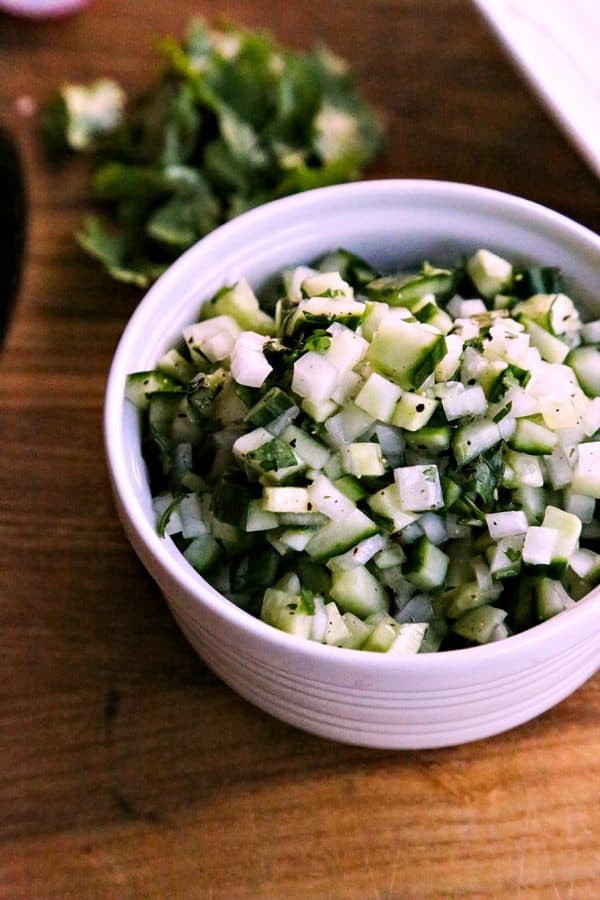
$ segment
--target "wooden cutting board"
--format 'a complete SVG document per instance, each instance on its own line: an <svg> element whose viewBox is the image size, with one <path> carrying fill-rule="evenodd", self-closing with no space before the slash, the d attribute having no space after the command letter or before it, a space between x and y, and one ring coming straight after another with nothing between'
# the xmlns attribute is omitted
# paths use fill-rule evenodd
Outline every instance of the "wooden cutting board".
<svg viewBox="0 0 600 900"><path fill-rule="evenodd" d="M86 164L52 167L40 151L35 110L60 82L110 74L132 91L146 85L156 66L152 36L181 30L191 13L216 14L253 26L269 27L287 44L304 48L321 39L353 62L367 96L388 112L388 154L371 175L439 178L477 183L520 194L555 208L597 230L600 225L599 185L545 115L466 0L350 0L321 3L233 0L95 0L82 15L52 23L30 23L0 15L0 114L21 143L29 183L31 216L27 260L20 301L0 364L0 899L5 900L136 900L140 898L255 900L455 898L600 898L600 680L598 676L544 717L503 736L456 749L402 753L347 748L303 734L255 710L219 682L188 647L120 530L113 507L101 447L102 395L110 359L122 328L139 298L134 290L112 284L76 247L71 233L90 206Z"/></svg>

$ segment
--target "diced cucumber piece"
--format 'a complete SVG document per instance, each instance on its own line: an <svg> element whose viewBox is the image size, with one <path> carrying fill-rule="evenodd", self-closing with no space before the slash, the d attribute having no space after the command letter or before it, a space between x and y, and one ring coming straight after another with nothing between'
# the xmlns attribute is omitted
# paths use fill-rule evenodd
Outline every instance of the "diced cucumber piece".
<svg viewBox="0 0 600 900"><path fill-rule="evenodd" d="M218 316L226 315L234 319L241 329L257 332L266 335L273 335L275 326L274 320L261 309L258 300L246 279L242 279L231 287L224 288L218 292L212 300L203 304L201 315L202 319L209 319Z"/></svg>
<svg viewBox="0 0 600 900"><path fill-rule="evenodd" d="M406 441L409 447L419 450L423 450L435 455L439 454L449 449L451 440L451 427L447 424L435 424L431 423L420 429L414 432L408 432L406 435Z"/></svg>
<svg viewBox="0 0 600 900"><path fill-rule="evenodd" d="M448 334L453 327L453 320L445 311L438 306L433 295L426 295L413 306L413 313L416 319L421 322L432 326L438 330L444 335Z"/></svg>
<svg viewBox="0 0 600 900"><path fill-rule="evenodd" d="M309 351L297 359L293 367L292 390L301 397L315 404L325 403L330 397L339 376L338 370L321 355L315 351Z"/></svg>
<svg viewBox="0 0 600 900"><path fill-rule="evenodd" d="M557 533L551 559L551 563L554 575L561 577L566 570L569 560L577 548L582 528L582 523L578 517L551 505L547 505L542 523L543 528L554 529Z"/></svg>
<svg viewBox="0 0 600 900"><path fill-rule="evenodd" d="M520 318L529 335L531 343L539 352L544 360L550 363L557 364L563 363L566 359L570 351L569 345L548 332L534 321L524 316Z"/></svg>
<svg viewBox="0 0 600 900"><path fill-rule="evenodd" d="M371 632L372 627L364 622L357 616L350 612L344 612L342 616L343 622L349 633L348 637L344 638L339 642L339 646L349 649L362 649L363 645Z"/></svg>
<svg viewBox="0 0 600 900"><path fill-rule="evenodd" d="M492 544L488 549L487 556L490 568L490 573L493 580L500 580L517 576L521 569L521 555L524 542L524 535L516 535L514 536L500 538L496 544Z"/></svg>
<svg viewBox="0 0 600 900"><path fill-rule="evenodd" d="M303 512L307 512L311 510L309 493L306 488L298 487L265 487L263 490L263 502L264 508L268 511L276 513Z"/></svg>
<svg viewBox="0 0 600 900"><path fill-rule="evenodd" d="M526 533L522 553L522 558L524 562L531 566L540 567L550 566L552 562L554 551L558 537L558 532L554 528L538 526L529 526Z"/></svg>
<svg viewBox="0 0 600 900"><path fill-rule="evenodd" d="M263 347L265 339L255 332L243 332L236 340L230 355L230 367L231 373L237 384L253 388L261 388L273 369L263 353Z"/></svg>
<svg viewBox="0 0 600 900"><path fill-rule="evenodd" d="M360 321L366 305L362 302L342 297L331 298L323 297L313 297L300 303L295 315L286 321L284 328L286 337L292 337L306 325L321 329L325 329L333 323L338 322L352 328L356 328Z"/></svg>
<svg viewBox="0 0 600 900"><path fill-rule="evenodd" d="M444 397L441 401L444 413L448 421L453 421L460 418L466 417L483 415L487 411L488 405L482 386L476 385L467 388L460 392Z"/></svg>
<svg viewBox="0 0 600 900"><path fill-rule="evenodd" d="M281 512L277 514L279 525L289 527L306 527L317 528L327 523L327 517L319 512L313 511L308 512Z"/></svg>
<svg viewBox="0 0 600 900"><path fill-rule="evenodd" d="M427 425L434 413L438 405L438 401L426 397L412 392L406 391L400 398L394 410L392 417L392 424L405 429L410 432L415 432L421 429Z"/></svg>
<svg viewBox="0 0 600 900"><path fill-rule="evenodd" d="M462 466L484 453L502 440L501 434L498 424L484 418L461 424L456 431L452 441L452 448L458 465Z"/></svg>
<svg viewBox="0 0 600 900"><path fill-rule="evenodd" d="M534 321L543 328L555 335L561 335L580 327L579 316L571 299L561 292L550 294L536 294L517 304L510 310L515 317L524 316Z"/></svg>
<svg viewBox="0 0 600 900"><path fill-rule="evenodd" d="M380 324L387 316L389 312L389 305L383 302L368 301L365 305L365 310L361 322L361 330L364 337L369 341L371 341ZM411 315L407 310L407 315Z"/></svg>
<svg viewBox="0 0 600 900"><path fill-rule="evenodd" d="M162 372L152 371L141 371L127 375L125 392L126 398L139 409L143 410L148 408L149 404L148 395L158 392L166 393L170 392L181 395L183 386L174 378Z"/></svg>
<svg viewBox="0 0 600 900"><path fill-rule="evenodd" d="M289 444L302 460L315 469L322 469L327 462L330 456L330 450L301 429L293 425L289 425L281 434L281 439Z"/></svg>
<svg viewBox="0 0 600 900"><path fill-rule="evenodd" d="M366 287L366 293L374 299L386 302L393 306L407 306L411 308L415 303L428 294L445 297L453 292L456 277L454 272L444 269L437 269L426 265L421 273L383 276L373 280Z"/></svg>
<svg viewBox="0 0 600 900"><path fill-rule="evenodd" d="M427 591L440 587L443 583L448 569L449 557L425 537L422 537L407 549L407 559L404 569L405 577L420 590Z"/></svg>
<svg viewBox="0 0 600 900"><path fill-rule="evenodd" d="M465 299L459 295L454 295L446 305L446 308L453 318L466 318L481 313L487 313L487 306L480 298L470 299Z"/></svg>
<svg viewBox="0 0 600 900"><path fill-rule="evenodd" d="M338 272L332 271L330 272L319 272L314 274L310 274L301 282L301 291L307 297L337 297L352 298L354 293L352 288L341 276Z"/></svg>
<svg viewBox="0 0 600 900"><path fill-rule="evenodd" d="M571 486L575 492L596 498L600 498L600 441L580 444L578 448L577 462L574 469Z"/></svg>
<svg viewBox="0 0 600 900"><path fill-rule="evenodd" d="M595 586L600 580L600 554L586 548L580 548L572 554L569 560L569 565L573 572L580 578L588 582L591 586Z"/></svg>
<svg viewBox="0 0 600 900"><path fill-rule="evenodd" d="M435 329L423 324L406 322L400 319L388 317L384 319L374 336L367 353L367 358L379 372L387 376L405 390L410 390L420 387L446 353L447 348L444 336Z"/></svg>
<svg viewBox="0 0 600 900"><path fill-rule="evenodd" d="M402 431L394 426L380 424L375 425L375 434L384 455L392 468L396 467L401 464L405 447L405 440Z"/></svg>
<svg viewBox="0 0 600 900"><path fill-rule="evenodd" d="M477 581L469 581L461 585L456 589L446 610L446 615L452 619L458 619L467 611L484 605L488 603L490 598L489 593L483 592L480 587Z"/></svg>
<svg viewBox="0 0 600 900"><path fill-rule="evenodd" d="M374 422L373 418L367 413L351 402L347 402L341 410L326 421L324 426L330 443L335 447L340 447L345 444L354 442L368 431Z"/></svg>
<svg viewBox="0 0 600 900"><path fill-rule="evenodd" d="M337 489L334 485L325 475L320 475L308 489L308 498L311 509L316 510L334 520L341 520L352 514L356 508L354 503L342 492Z"/></svg>
<svg viewBox="0 0 600 900"><path fill-rule="evenodd" d="M444 544L448 538L448 534L444 517L433 512L426 512L420 518L418 524L427 538L433 543L437 545Z"/></svg>
<svg viewBox="0 0 600 900"><path fill-rule="evenodd" d="M377 568L382 569L387 569L392 567L401 565L405 561L406 556L401 546L397 544L390 544L378 552L374 558L374 563Z"/></svg>
<svg viewBox="0 0 600 900"><path fill-rule="evenodd" d="M222 554L222 549L212 535L208 534L200 534L192 540L188 547L184 550L183 555L193 568L201 574L210 570L219 560Z"/></svg>
<svg viewBox="0 0 600 900"><path fill-rule="evenodd" d="M377 525L360 510L355 508L351 513L342 519L331 521L317 530L305 549L307 554L316 561L326 560L343 553L363 540L377 533L378 531Z"/></svg>
<svg viewBox="0 0 600 900"><path fill-rule="evenodd" d="M433 608L432 598L427 594L421 594L417 593L407 598L402 598L399 604L397 601L398 610L394 615L395 620L400 624L411 623L428 623L434 621L436 614Z"/></svg>
<svg viewBox="0 0 600 900"><path fill-rule="evenodd" d="M177 423L177 440L187 443L195 439L196 426L187 415L188 408L186 404L186 398L180 394L162 391L149 395L148 400L148 424L153 431L170 438L174 438L173 429Z"/></svg>
<svg viewBox="0 0 600 900"><path fill-rule="evenodd" d="M344 476L344 472L339 451L331 454L328 461L323 468L323 472L332 482Z"/></svg>
<svg viewBox="0 0 600 900"><path fill-rule="evenodd" d="M391 521L393 532L400 531L418 519L418 513L406 511L402 508L399 494L397 484L394 483L370 496L367 501L368 504L375 514Z"/></svg>
<svg viewBox="0 0 600 900"><path fill-rule="evenodd" d="M449 380L455 376L459 368L464 345L464 339L458 334L452 333L445 336L446 351L434 368L435 381L440 382L444 382Z"/></svg>
<svg viewBox="0 0 600 900"><path fill-rule="evenodd" d="M284 545L297 552L303 552L314 533L314 529L303 527L293 527L283 530L279 535L279 539Z"/></svg>
<svg viewBox="0 0 600 900"><path fill-rule="evenodd" d="M267 588L264 595L261 611L261 619L267 623L288 633L306 639L310 639L313 627L314 613L314 602L300 595L292 595L276 589Z"/></svg>
<svg viewBox="0 0 600 900"><path fill-rule="evenodd" d="M224 382L223 387L216 397L214 404L214 415L217 421L225 427L242 422L247 412L248 408L246 404L239 394L239 387L232 378Z"/></svg>
<svg viewBox="0 0 600 900"><path fill-rule="evenodd" d="M386 615L380 619L376 617L369 617L366 623L374 625L372 630L361 648L366 651L384 653L390 651L399 634L399 625L391 616Z"/></svg>
<svg viewBox="0 0 600 900"><path fill-rule="evenodd" d="M343 475L333 481L334 486L344 494L347 498L355 503L368 496L368 491L358 479L350 475Z"/></svg>
<svg viewBox="0 0 600 900"><path fill-rule="evenodd" d="M373 613L381 611L387 611L389 603L386 591L380 583L369 571L364 565L348 570L339 570L334 573L330 594L341 609L364 618Z"/></svg>
<svg viewBox="0 0 600 900"><path fill-rule="evenodd" d="M357 366L366 354L369 344L367 340L351 329L339 323L333 323L327 330L330 336L328 348L322 354L341 373L348 373Z"/></svg>
<svg viewBox="0 0 600 900"><path fill-rule="evenodd" d="M248 538L239 528L215 517L212 518L211 529L213 536L225 549L229 553L238 553L248 549Z"/></svg>
<svg viewBox="0 0 600 900"><path fill-rule="evenodd" d="M397 403L402 393L402 389L397 385L373 371L369 376L367 380L355 399L355 404L375 419L389 423Z"/></svg>
<svg viewBox="0 0 600 900"><path fill-rule="evenodd" d="M516 425L509 443L512 449L534 455L547 455L551 454L557 443L558 438L556 434L544 425L541 417L523 417L516 420Z"/></svg>
<svg viewBox="0 0 600 900"><path fill-rule="evenodd" d="M310 640L320 643L324 643L328 628L328 615L323 598L319 596L314 596L313 601L314 605L313 622L310 636Z"/></svg>
<svg viewBox="0 0 600 900"><path fill-rule="evenodd" d="M188 326L183 331L183 335L193 359L203 360L207 359L211 362L217 362L230 356L236 340L240 335L242 330L232 317L228 315L219 315L213 318Z"/></svg>
<svg viewBox="0 0 600 900"><path fill-rule="evenodd" d="M482 644L488 643L492 637L497 626L502 624L507 614L504 610L488 605L483 605L466 613L452 625L452 631L470 641Z"/></svg>
<svg viewBox="0 0 600 900"><path fill-rule="evenodd" d="M196 373L196 367L176 349L172 348L165 353L159 360L156 367L158 371L182 384L187 384L193 377ZM162 386L161 390L166 389Z"/></svg>
<svg viewBox="0 0 600 900"><path fill-rule="evenodd" d="M302 410L314 421L318 423L324 422L332 416L339 407L333 400L327 399L321 402L316 403L311 400L304 398L301 403Z"/></svg>
<svg viewBox="0 0 600 900"><path fill-rule="evenodd" d="M331 601L325 605L325 610L327 614L327 623L324 642L329 645L340 646L351 638L351 633L346 623L335 602Z"/></svg>
<svg viewBox="0 0 600 900"><path fill-rule="evenodd" d="M328 560L327 565L332 571L336 569L349 569L354 568L359 565L365 565L387 545L387 538L380 534L376 534L371 537L365 539L342 555L334 557Z"/></svg>
<svg viewBox="0 0 600 900"><path fill-rule="evenodd" d="M584 345L571 350L566 359L566 364L572 368L582 389L588 397L596 397L600 395L600 348L596 345Z"/></svg>
<svg viewBox="0 0 600 900"><path fill-rule="evenodd" d="M283 270L282 275L283 286L287 297L291 300L297 303L302 299L302 293L301 286L305 278L318 274L318 270L312 267L302 265L292 268L287 268Z"/></svg>
<svg viewBox="0 0 600 900"><path fill-rule="evenodd" d="M351 398L355 396L363 383L363 379L357 372L351 371L343 371L340 376L331 397L336 403L342 406Z"/></svg>
<svg viewBox="0 0 600 900"><path fill-rule="evenodd" d="M394 476L398 491L401 508L406 511L419 512L436 509L443 506L443 497L437 464L399 467L394 470Z"/></svg>
<svg viewBox="0 0 600 900"><path fill-rule="evenodd" d="M450 477L441 475L440 480L443 496L443 507L447 510L451 509L458 499L462 494L462 489L460 485Z"/></svg>
<svg viewBox="0 0 600 900"><path fill-rule="evenodd" d="M505 464L509 471L504 473L503 482L505 486L512 489L518 489L526 487L537 488L541 488L544 484L544 476L541 463L539 457L511 450L507 448L505 450Z"/></svg>
<svg viewBox="0 0 600 900"><path fill-rule="evenodd" d="M246 532L266 531L278 527L279 521L277 514L269 511L264 508L262 499L251 499L248 504L245 528Z"/></svg>
<svg viewBox="0 0 600 900"><path fill-rule="evenodd" d="M480 249L468 260L466 268L471 279L480 293L486 298L491 299L497 294L509 290L512 282L513 270L511 263L486 249Z"/></svg>
<svg viewBox="0 0 600 900"><path fill-rule="evenodd" d="M241 461L244 461L247 456L259 448L269 443L273 440L273 435L265 428L259 427L240 436L234 443L232 448L234 456Z"/></svg>
<svg viewBox="0 0 600 900"><path fill-rule="evenodd" d="M178 505L177 510L181 520L183 537L189 539L197 537L210 531L205 509L199 496L195 494L190 494L183 497Z"/></svg>
<svg viewBox="0 0 600 900"><path fill-rule="evenodd" d="M575 605L573 601L560 581L543 577L536 580L534 585L537 613L539 620L544 621Z"/></svg>
<svg viewBox="0 0 600 900"><path fill-rule="evenodd" d="M561 399L551 396L549 397L540 397L537 405L545 426L554 431L563 428L572 428L577 426L581 421L581 414L578 408L571 399Z"/></svg>
<svg viewBox="0 0 600 900"><path fill-rule="evenodd" d="M526 514L521 510L516 510L512 511L502 511L494 513L486 514L485 518L490 536L495 542L502 538L523 534L527 531L529 523Z"/></svg>
<svg viewBox="0 0 600 900"><path fill-rule="evenodd" d="M592 522L594 518L596 502L595 498L574 492L571 488L564 491L564 508L566 512L576 515L583 524L588 524Z"/></svg>
<svg viewBox="0 0 600 900"><path fill-rule="evenodd" d="M363 443L353 443L341 447L339 452L342 465L345 472L358 478L371 476L376 477L385 474L385 467L380 446L374 443L365 442Z"/></svg>
<svg viewBox="0 0 600 900"><path fill-rule="evenodd" d="M267 425L294 406L294 400L285 392L276 386L269 389L245 414L245 420L256 427Z"/></svg>

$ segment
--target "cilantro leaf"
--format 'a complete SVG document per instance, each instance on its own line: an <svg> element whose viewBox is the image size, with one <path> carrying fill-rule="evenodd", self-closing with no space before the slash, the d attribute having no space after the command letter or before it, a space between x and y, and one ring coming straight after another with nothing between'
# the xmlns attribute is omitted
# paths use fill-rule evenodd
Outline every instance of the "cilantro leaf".
<svg viewBox="0 0 600 900"><path fill-rule="evenodd" d="M480 513L484 510L491 511L497 496L498 487L501 481L504 466L502 452L502 448L498 447L491 451L478 457L461 471L461 485L463 489L463 500L467 502L472 511Z"/></svg>
<svg viewBox="0 0 600 900"><path fill-rule="evenodd" d="M45 124L46 143L54 150L85 151L94 162L93 191L104 217L88 219L77 234L80 245L103 265L111 277L145 288L184 250L221 223L268 200L299 191L355 179L381 148L383 129L376 114L357 92L349 65L322 47L304 54L286 50L267 33L228 26L218 31L195 19L181 42L167 36L157 45L165 66L152 87L127 101L120 87L106 78L86 85L68 85L59 91L47 109ZM356 282L369 280L361 260L351 259L348 265L356 267Z"/></svg>
<svg viewBox="0 0 600 900"><path fill-rule="evenodd" d="M322 352L327 350L331 343L331 335L324 330L318 329L306 340L303 346L303 352L310 351Z"/></svg>
<svg viewBox="0 0 600 900"><path fill-rule="evenodd" d="M271 471L292 466L296 464L297 460L289 444L278 438L277 437L247 454L246 459L250 464L255 463L263 472Z"/></svg>

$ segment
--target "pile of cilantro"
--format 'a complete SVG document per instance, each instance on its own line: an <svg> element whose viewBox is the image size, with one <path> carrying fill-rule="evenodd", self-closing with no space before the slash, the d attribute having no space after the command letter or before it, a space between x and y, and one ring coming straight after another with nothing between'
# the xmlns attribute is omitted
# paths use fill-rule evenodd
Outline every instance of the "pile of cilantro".
<svg viewBox="0 0 600 900"><path fill-rule="evenodd" d="M268 34L231 27L216 31L201 21L193 21L182 43L168 36L157 44L165 65L160 77L142 96L128 99L116 82L104 78L87 85L66 84L46 109L44 129L48 147L55 152L85 152L94 162L93 191L102 214L86 219L76 237L82 247L103 264L110 276L145 288L181 253L220 224L249 209L270 200L304 190L355 179L381 148L382 128L374 111L357 92L348 64L322 47L301 55L283 48Z"/></svg>

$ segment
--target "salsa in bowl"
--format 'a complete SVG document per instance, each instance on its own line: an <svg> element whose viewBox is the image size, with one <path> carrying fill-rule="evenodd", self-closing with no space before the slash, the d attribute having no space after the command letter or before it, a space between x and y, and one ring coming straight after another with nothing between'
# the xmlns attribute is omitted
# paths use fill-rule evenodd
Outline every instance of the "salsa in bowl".
<svg viewBox="0 0 600 900"><path fill-rule="evenodd" d="M231 223L196 246L157 283L136 311L117 351L107 393L106 440L118 508L133 544L162 589L184 631L208 663L241 694L289 722L338 739L378 746L440 746L494 733L546 709L596 670L598 658L598 599L586 589L594 583L593 490L572 458L568 483L560 466L568 429L583 428L578 444L593 448L595 399L579 382L593 377L593 358L585 358L578 307L592 320L598 268L598 238L563 217L523 200L470 186L390 180L325 189L265 206ZM142 450L142 423L147 442L151 405L153 422L182 436L162 473ZM288 270L288 288L273 295L284 303L258 312L253 300L283 268ZM197 425L212 435L202 470L193 432ZM553 413L545 402L560 386L577 394ZM163 385L143 383L162 359ZM556 278L557 268L565 281L532 285L528 280ZM156 511L173 537L159 537ZM313 273L298 267L328 257ZM223 448L215 470L215 435ZM551 677L561 659L565 678ZM330 257L340 245L353 252ZM193 343L176 348L183 334Z"/></svg>

